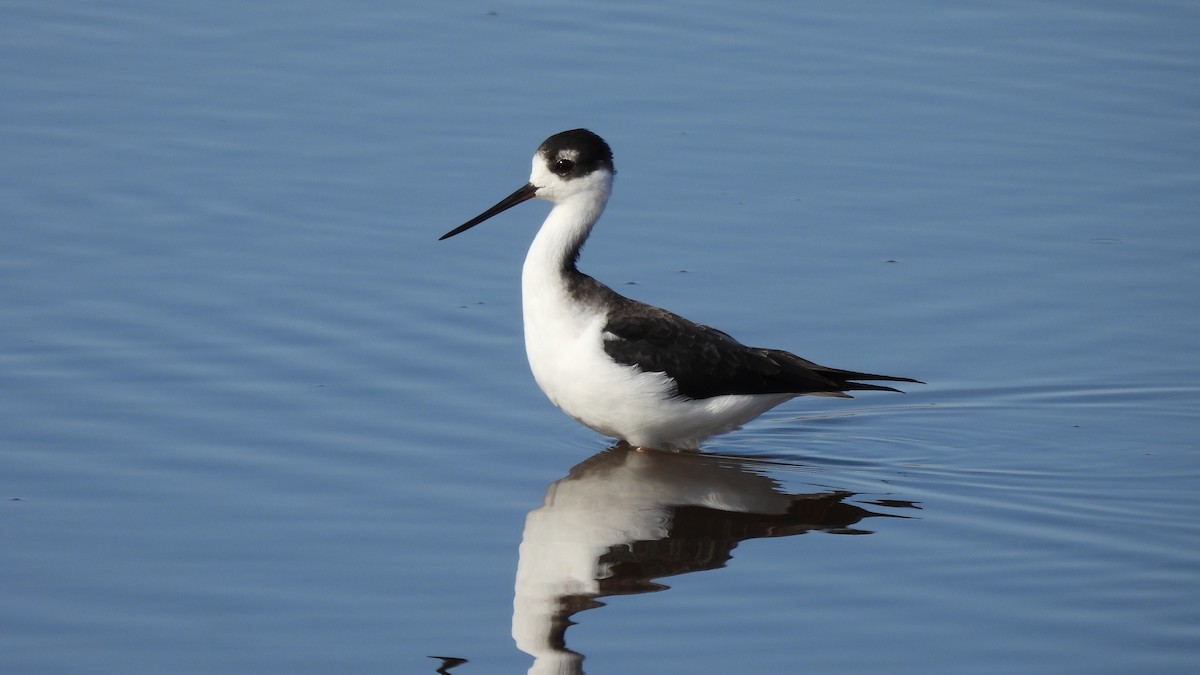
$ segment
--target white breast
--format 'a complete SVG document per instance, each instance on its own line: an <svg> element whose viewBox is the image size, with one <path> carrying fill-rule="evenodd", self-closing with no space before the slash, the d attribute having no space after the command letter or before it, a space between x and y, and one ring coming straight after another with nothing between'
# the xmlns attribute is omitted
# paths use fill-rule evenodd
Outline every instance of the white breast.
<svg viewBox="0 0 1200 675"><path fill-rule="evenodd" d="M532 372L540 388L554 404L579 422L607 436L626 439L638 435L637 429L656 416L655 412L671 394L672 383L664 374L642 372L633 367L617 364L604 352L602 332L606 320L602 308L582 306L572 303L563 283L525 282L523 300L526 350Z"/></svg>

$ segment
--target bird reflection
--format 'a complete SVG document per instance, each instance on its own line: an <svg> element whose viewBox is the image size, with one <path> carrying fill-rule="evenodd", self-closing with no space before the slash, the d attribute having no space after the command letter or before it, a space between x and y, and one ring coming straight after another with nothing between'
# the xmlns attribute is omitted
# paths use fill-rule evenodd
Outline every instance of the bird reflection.
<svg viewBox="0 0 1200 675"><path fill-rule="evenodd" d="M527 515L516 577L512 633L518 648L535 658L529 673L582 674L582 655L567 648L565 634L574 613L602 606L599 597L667 590L657 578L724 567L736 545L745 539L797 535L813 530L844 534L867 534L870 531L850 527L869 516L883 516L843 501L853 493L838 491L788 495L764 470L765 462L748 459L636 449L622 442L588 459L548 487L544 503Z"/></svg>

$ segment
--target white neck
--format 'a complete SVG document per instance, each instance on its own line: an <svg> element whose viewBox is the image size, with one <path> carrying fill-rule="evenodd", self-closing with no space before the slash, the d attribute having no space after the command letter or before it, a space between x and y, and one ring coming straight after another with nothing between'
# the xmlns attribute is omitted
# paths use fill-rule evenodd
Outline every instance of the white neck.
<svg viewBox="0 0 1200 675"><path fill-rule="evenodd" d="M612 174L607 174L607 179L595 189L579 191L566 195L551 192L548 196L555 204L536 236L527 254L522 273L522 302L526 349L532 371L539 385L556 405L560 404L561 371L575 354L573 345L592 328L598 316L595 308L582 304L572 294L572 284L583 276L575 267L575 262L581 248L606 203Z"/></svg>
<svg viewBox="0 0 1200 675"><path fill-rule="evenodd" d="M555 204L536 235L524 262L522 277L523 294L527 299L538 287L562 289L570 275L577 272L575 263L583 245L604 209L611 191L612 174L605 171L598 171L574 182L573 190L568 191L558 187L553 190L539 189L539 197L544 191L548 193L545 197Z"/></svg>

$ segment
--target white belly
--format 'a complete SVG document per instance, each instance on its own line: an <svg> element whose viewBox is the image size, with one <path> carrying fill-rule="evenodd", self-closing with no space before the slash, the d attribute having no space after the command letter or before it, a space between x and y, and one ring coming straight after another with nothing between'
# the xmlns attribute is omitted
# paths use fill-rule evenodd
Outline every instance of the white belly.
<svg viewBox="0 0 1200 675"><path fill-rule="evenodd" d="M633 445L665 449L695 449L702 439L732 430L794 396L790 394L749 395L728 395L696 400L675 396L673 382L662 372L646 372L614 362L603 349L604 314L581 311L567 303L554 303L558 309L538 303L542 293L525 297L525 336L527 355L535 380L550 400L572 418L604 435L627 441Z"/></svg>

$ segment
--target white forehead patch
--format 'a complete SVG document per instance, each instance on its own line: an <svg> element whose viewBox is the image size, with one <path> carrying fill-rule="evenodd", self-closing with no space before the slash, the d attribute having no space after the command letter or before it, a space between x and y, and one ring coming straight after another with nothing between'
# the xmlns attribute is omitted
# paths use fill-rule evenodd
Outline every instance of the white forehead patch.
<svg viewBox="0 0 1200 675"><path fill-rule="evenodd" d="M563 159L577 163L582 155L578 148L563 148L555 152L555 157L548 157L541 149L533 155L529 182L538 188L537 197L556 203L570 195L599 190L605 201L611 188L612 172L603 166L596 167L586 175L573 175L561 176L552 171L551 165L555 160Z"/></svg>

